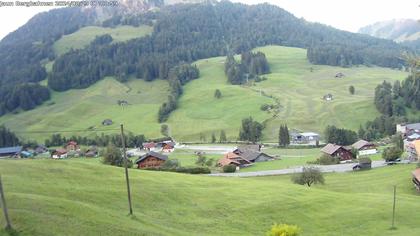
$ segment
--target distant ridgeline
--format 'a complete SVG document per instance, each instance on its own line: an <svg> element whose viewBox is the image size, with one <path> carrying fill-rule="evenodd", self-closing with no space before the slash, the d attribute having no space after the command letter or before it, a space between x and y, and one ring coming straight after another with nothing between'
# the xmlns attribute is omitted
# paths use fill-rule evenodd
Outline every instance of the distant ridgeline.
<svg viewBox="0 0 420 236"><path fill-rule="evenodd" d="M46 96L35 99L35 91L49 92L44 87L33 84L47 78L50 89L63 91L74 88L86 88L106 76L114 76L121 81L125 81L130 74L148 81L158 78L170 80L170 70L182 64L188 64L199 59L246 52L258 46L263 46L272 44L304 48L308 48L308 58L311 63L344 66L363 64L399 68L405 63L398 58L403 48L392 41L346 32L319 24L310 23L298 18L278 7L266 4L250 6L223 1L219 3L205 4L184 4L162 7L161 11L148 11L144 13L121 14L121 12L108 12L108 17L100 20L95 10L72 8L59 9L37 15L24 26L7 36L0 44L0 115L18 108L30 109L50 97ZM53 43L63 35L77 31L81 27L95 24L106 26L153 24L154 30L152 35L119 43L111 43L112 39L110 35L100 36L84 49L72 50L57 58L52 48ZM54 60L52 71L48 76L42 64ZM17 98L16 87L23 85L27 86L18 93L25 93L24 98ZM22 101L31 98L35 100L31 105ZM162 113L163 120L171 108ZM161 6L163 1L156 1L155 6ZM176 87L175 82L170 87ZM171 103L170 98L167 105Z"/></svg>

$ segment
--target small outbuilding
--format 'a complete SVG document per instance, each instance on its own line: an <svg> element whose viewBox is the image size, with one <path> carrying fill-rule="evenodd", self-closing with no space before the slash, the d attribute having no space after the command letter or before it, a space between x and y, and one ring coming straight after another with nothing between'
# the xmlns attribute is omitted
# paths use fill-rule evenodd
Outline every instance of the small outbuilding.
<svg viewBox="0 0 420 236"><path fill-rule="evenodd" d="M333 99L333 95L329 93L330 94L327 94L323 96L323 100L328 101L332 101Z"/></svg>
<svg viewBox="0 0 420 236"><path fill-rule="evenodd" d="M113 121L110 119L106 119L102 121L102 125L105 126L109 126L113 124Z"/></svg>

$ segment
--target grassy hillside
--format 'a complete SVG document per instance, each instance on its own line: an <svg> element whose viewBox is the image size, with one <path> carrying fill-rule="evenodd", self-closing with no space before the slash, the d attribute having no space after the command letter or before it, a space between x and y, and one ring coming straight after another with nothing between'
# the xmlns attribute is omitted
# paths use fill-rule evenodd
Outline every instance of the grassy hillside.
<svg viewBox="0 0 420 236"><path fill-rule="evenodd" d="M168 85L166 81L158 80L151 82L146 82L142 80L133 79L127 83L123 84L111 78L107 78L86 89L74 90L61 93L53 91L51 100L37 109L15 115L9 114L0 118L0 123L4 124L16 132L22 137L39 139L38 140L42 141L51 134L25 133L36 131L53 131L84 130L90 127L100 128L118 128L120 123L125 123L126 130L147 135L147 137L160 137L160 126L156 121L159 107L166 99L168 92ZM112 119L115 123L111 126L103 127L101 123L104 119ZM118 100L126 100L130 105L120 107L117 103ZM63 135L86 135L86 133L66 133Z"/></svg>
<svg viewBox="0 0 420 236"><path fill-rule="evenodd" d="M273 46L255 49L264 52L268 58L272 73L267 75L268 80L249 86L236 86L228 84L223 71L225 57L220 57L207 59L196 62L200 70L200 78L189 83L184 88L184 92L179 101L179 108L172 113L167 123L170 128L170 134L180 141L199 141L200 133L204 133L208 142L213 132L218 139L222 129L226 131L229 140L236 140L238 135L242 119L250 116L261 122L266 121L267 126L264 132L264 140L276 142L279 124L287 123L289 128L305 131L322 132L327 125L332 124L342 127L357 130L359 126L379 115L373 104L374 87L384 80L402 80L407 74L400 71L376 67L357 67L347 68L313 65L306 60L306 50L297 48ZM158 137L160 126L156 121L157 112L161 103L165 101L168 93L166 80L147 83L136 79L124 85L110 79L99 82L88 89L70 91L62 93L53 93L53 105L49 106L45 105L34 110L16 115L10 114L0 118L0 123L4 123L15 131L37 131L41 130L85 128L98 125L103 119L109 118L125 123L129 130L142 133L150 137ZM261 104L275 104L274 97L279 100L282 107L279 114L273 118L273 113L260 111ZM122 109L116 105L116 101L127 98L133 105ZM325 101L321 98L328 93L334 94L334 101ZM222 99L214 98L215 89L221 90ZM356 90L355 95L349 95L348 88L352 84ZM342 78L334 78L339 71L346 75ZM127 94L128 86L133 86L132 90Z"/></svg>
<svg viewBox="0 0 420 236"><path fill-rule="evenodd" d="M420 235L417 218L419 195L415 193L410 180L410 173L414 165L400 165L364 172L341 174L329 174L326 178L326 185L312 188L291 184L288 176L247 179L224 178L131 170L130 175L135 216L129 218L128 214L123 169L99 164L97 159L92 160L75 159L69 160L1 160L0 171L2 175L12 223L21 235L264 235L273 222L296 224L303 229L303 235ZM392 199L392 188L393 184L398 184L398 192L396 222L398 228L395 232L388 230L391 221ZM0 224L4 224L4 217L0 214ZM4 231L0 231L0 235L6 235Z"/></svg>
<svg viewBox="0 0 420 236"><path fill-rule="evenodd" d="M228 85L223 70L225 57L214 58L197 62L201 75L200 79L185 85L185 95L181 97L179 109L175 111L169 120L174 135L180 139L193 140L198 140L200 132L205 132L209 141L212 132L216 132L217 137L220 130L224 128L231 139L237 137L241 119L251 115L258 121L269 120L265 133L265 140L276 141L280 124L285 123L291 128L307 131L313 131L322 132L329 123L342 127L353 129L358 129L359 125L379 115L373 104L374 87L384 80L402 80L407 74L396 70L374 67L357 67L347 68L312 65L306 60L306 50L295 48L274 46L255 49L266 53L272 73L265 76L269 79L249 87L243 87ZM274 100L261 95L260 91L279 99L282 106L282 110L275 119L270 119L273 115L260 111L260 106L265 103L275 104ZM224 96L219 100L214 98L214 90L219 88ZM327 102L321 99L328 93L333 94L335 100ZM356 90L355 95L350 95L347 88L351 85L355 86ZM335 78L335 75L340 72L344 73L345 78Z"/></svg>
<svg viewBox="0 0 420 236"><path fill-rule="evenodd" d="M139 27L127 26L121 26L114 28L107 28L103 27L91 26L84 27L73 33L68 35L63 36L62 38L55 42L53 46L56 54L61 55L67 52L72 48L77 50L86 46L97 36L106 34L110 34L114 40L114 42L118 42L125 41L135 38L142 37L146 35L151 33L153 28L149 26L143 26Z"/></svg>

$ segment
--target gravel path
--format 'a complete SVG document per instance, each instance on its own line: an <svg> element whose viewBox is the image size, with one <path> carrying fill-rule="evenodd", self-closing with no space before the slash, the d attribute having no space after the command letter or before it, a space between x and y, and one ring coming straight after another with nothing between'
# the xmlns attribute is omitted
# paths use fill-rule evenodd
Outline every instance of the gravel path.
<svg viewBox="0 0 420 236"><path fill-rule="evenodd" d="M258 171L252 172L225 173L221 173L209 174L209 176L233 177L250 177L265 176L280 175L297 173L301 172L303 167L302 166L298 167L285 169L275 170ZM357 165L355 164L357 163L351 163L347 164L327 165L310 165L313 166L318 167L321 171L325 173L330 172L345 172L352 171L353 166ZM376 168L386 166L386 163L383 161L372 161L372 168Z"/></svg>

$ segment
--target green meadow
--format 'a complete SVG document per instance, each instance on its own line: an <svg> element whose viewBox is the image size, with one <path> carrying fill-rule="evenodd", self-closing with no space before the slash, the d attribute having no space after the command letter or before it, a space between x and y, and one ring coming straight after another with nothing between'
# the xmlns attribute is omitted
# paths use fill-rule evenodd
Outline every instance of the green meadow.
<svg viewBox="0 0 420 236"><path fill-rule="evenodd" d="M131 39L142 37L152 33L153 27L143 25L139 27L127 26L121 26L113 28L109 28L94 26L90 26L84 27L73 33L68 35L63 36L62 38L55 42L53 46L54 50L57 55L63 55L71 49L80 49L88 45L97 36L108 34L112 36L114 42L120 42L127 41Z"/></svg>
<svg viewBox="0 0 420 236"><path fill-rule="evenodd" d="M392 69L364 66L345 68L310 64L307 60L305 49L276 46L268 46L254 49L266 53L272 72L266 75L267 80L242 86L230 85L224 73L224 57L209 58L195 62L200 70L200 78L190 82L184 86L184 92L178 103L178 109L173 112L168 121L170 135L179 141L200 141L200 136L204 135L209 143L213 132L218 140L221 130L225 131L229 140L233 141L237 139L242 119L251 116L256 120L266 124L263 134L263 142L277 142L279 124L287 124L289 128L304 131L322 132L328 124L356 130L359 126L379 115L373 104L374 87L384 80L391 81L405 79L407 73ZM150 138L160 137L160 126L157 122L157 111L169 94L167 82L159 80L151 82L133 79L123 85L109 77L86 89L68 91L61 93L53 93L52 100L34 110L0 117L0 123L4 124L16 132L83 129L100 125L101 121L108 118L113 119L118 123L124 123L128 130L145 135ZM264 104L273 104L279 99L281 108L278 114L261 111L260 107ZM116 105L118 99L128 100L132 105L123 108ZM43 140L47 136L30 134L23 137ZM329 93L335 98L331 101L323 101L323 96ZM222 96L219 100L213 96L216 89L221 90ZM347 89L352 84L357 92L352 96ZM338 72L345 74L344 78L334 78Z"/></svg>
<svg viewBox="0 0 420 236"><path fill-rule="evenodd" d="M123 84L111 78L107 78L86 89L74 90L63 92L52 92L52 99L37 109L20 113L16 115L7 115L0 118L0 123L4 123L8 127L22 137L44 141L44 139L51 136L51 134L37 133L37 131L62 131L63 135L94 135L95 132L68 132L74 130L87 130L90 126L94 129L118 129L120 124L124 122L126 131L145 134L148 137L159 137L160 125L156 121L159 107L166 99L168 91L168 85L166 81L158 80L151 82L147 82L135 79ZM101 122L105 119L111 119L115 123L110 126L103 126ZM120 106L117 104L118 100L128 101L128 105ZM103 132L96 132L99 135ZM111 131L114 133L118 131Z"/></svg>
<svg viewBox="0 0 420 236"><path fill-rule="evenodd" d="M324 236L349 235L419 235L418 214L420 207L418 203L420 196L415 190L411 182L411 173L415 165L398 165L360 172L325 175L325 184L309 188L291 183L290 176L282 176L251 178L228 178L190 175L129 169L132 193L134 216L129 216L124 175L124 169L100 164L98 159L38 160L1 160L0 168L11 220L18 235L205 235L264 235L273 223L295 224L302 228L302 235L320 235ZM389 230L391 225L393 185L397 185L396 230ZM0 213L0 224L4 225L5 221ZM0 235L9 235L5 232L0 230Z"/></svg>

